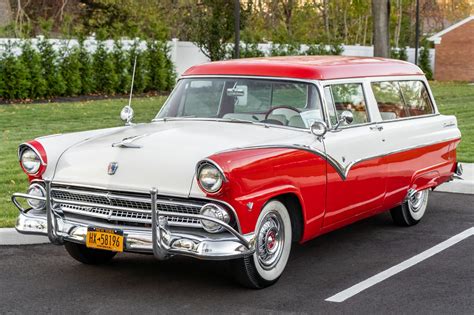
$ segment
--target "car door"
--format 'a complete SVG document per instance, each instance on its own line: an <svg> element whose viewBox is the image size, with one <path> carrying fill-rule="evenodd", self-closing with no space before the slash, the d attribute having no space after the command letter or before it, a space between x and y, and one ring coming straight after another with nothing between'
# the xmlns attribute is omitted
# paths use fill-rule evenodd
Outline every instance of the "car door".
<svg viewBox="0 0 474 315"><path fill-rule="evenodd" d="M385 154L384 161L387 166L387 191L384 203L384 208L391 208L401 203L407 196L408 190L417 186L412 187L413 182L418 178L422 181L417 183L423 185L433 181L442 180L443 176L449 176L455 157L452 153L455 147L455 139L459 137L455 117L438 115L436 111L435 103L430 94L427 83L423 77L394 77L390 78L373 78L371 86L380 116L380 123L377 125L384 128L381 132L385 140Z"/></svg>
<svg viewBox="0 0 474 315"><path fill-rule="evenodd" d="M373 103L370 107L366 97L370 82L346 80L325 85L324 90L326 105L331 126L331 130L325 135L324 143L328 159L326 211L323 226L327 227L351 219L356 216L372 211L376 211L382 207L386 188L385 166L382 154L384 140L380 131L380 126L372 122L371 108L373 109ZM350 111L353 116L353 122L349 124L343 123L338 124L343 111Z"/></svg>

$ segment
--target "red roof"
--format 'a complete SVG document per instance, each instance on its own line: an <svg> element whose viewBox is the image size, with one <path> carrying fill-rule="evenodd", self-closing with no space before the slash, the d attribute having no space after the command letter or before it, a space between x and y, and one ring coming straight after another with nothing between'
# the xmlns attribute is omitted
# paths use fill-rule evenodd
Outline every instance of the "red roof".
<svg viewBox="0 0 474 315"><path fill-rule="evenodd" d="M256 76L282 77L302 79L311 79L322 80L361 77L382 76L413 75L423 75L423 72L414 64L398 60L380 58L337 56L291 56L287 57L272 57L239 59L207 63L190 67L182 76L201 75L233 75Z"/></svg>

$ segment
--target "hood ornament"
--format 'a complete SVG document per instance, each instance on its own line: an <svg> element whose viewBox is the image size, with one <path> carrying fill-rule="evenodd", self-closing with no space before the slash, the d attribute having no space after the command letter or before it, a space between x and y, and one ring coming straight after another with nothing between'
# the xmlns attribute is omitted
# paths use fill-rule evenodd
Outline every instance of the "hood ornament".
<svg viewBox="0 0 474 315"><path fill-rule="evenodd" d="M112 144L112 147L131 148L140 148L143 146L136 144L133 143L134 141L147 136L147 134L142 134L144 135L139 135L135 136L127 137L118 142Z"/></svg>
<svg viewBox="0 0 474 315"><path fill-rule="evenodd" d="M110 162L108 166L108 175L114 175L116 172L118 168L118 162Z"/></svg>

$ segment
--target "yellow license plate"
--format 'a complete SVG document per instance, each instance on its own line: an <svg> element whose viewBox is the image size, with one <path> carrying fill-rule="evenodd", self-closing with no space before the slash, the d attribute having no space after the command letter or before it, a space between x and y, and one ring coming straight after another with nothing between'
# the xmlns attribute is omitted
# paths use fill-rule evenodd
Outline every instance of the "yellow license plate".
<svg viewBox="0 0 474 315"><path fill-rule="evenodd" d="M87 232L86 245L88 248L92 248L112 251L119 252L123 252L123 243L124 239L123 235L123 231L120 230L89 227Z"/></svg>

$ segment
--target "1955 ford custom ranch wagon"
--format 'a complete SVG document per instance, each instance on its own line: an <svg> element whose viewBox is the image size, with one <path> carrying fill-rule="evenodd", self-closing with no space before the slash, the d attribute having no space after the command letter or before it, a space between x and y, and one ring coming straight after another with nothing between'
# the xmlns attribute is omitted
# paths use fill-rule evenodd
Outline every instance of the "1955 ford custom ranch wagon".
<svg viewBox="0 0 474 315"><path fill-rule="evenodd" d="M248 287L261 288L271 285L279 279L289 259L292 242L305 242L322 234L389 209L396 224L410 226L418 223L426 213L429 191L463 172L456 161L456 149L461 137L455 116L440 115L427 81L419 68L410 63L386 59L345 57L277 57L214 62L192 67L182 75L174 90L153 121L145 124L132 124L133 110L128 105L120 113L126 125L122 127L43 137L20 144L18 152L20 165L31 181L27 193L15 193L11 198L20 211L16 229L22 233L47 235L52 243L64 246L72 257L86 264L106 263L121 251L152 253L159 259L182 255L205 259L230 260L237 280Z"/></svg>

